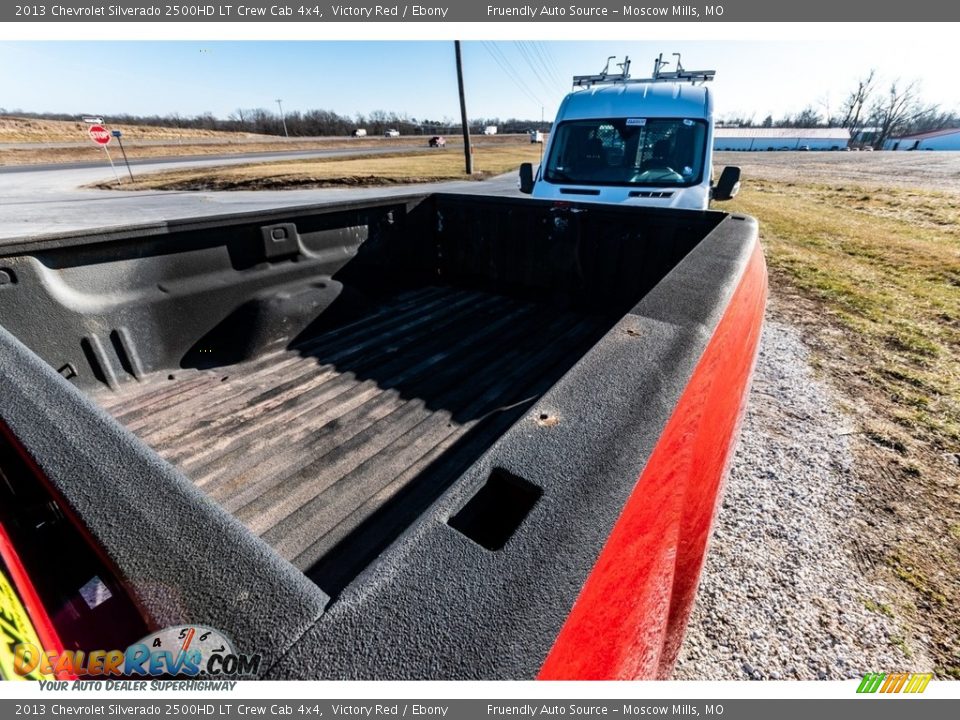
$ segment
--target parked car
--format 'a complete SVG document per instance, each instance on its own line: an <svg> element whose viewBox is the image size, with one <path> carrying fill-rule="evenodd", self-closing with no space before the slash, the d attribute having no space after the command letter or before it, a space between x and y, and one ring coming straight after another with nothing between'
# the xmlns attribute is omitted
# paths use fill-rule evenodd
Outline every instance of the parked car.
<svg viewBox="0 0 960 720"><path fill-rule="evenodd" d="M354 130L353 135L355 137L366 137L367 135L367 130L363 128L359 128Z"/></svg>
<svg viewBox="0 0 960 720"><path fill-rule="evenodd" d="M430 138L428 142L430 147L445 147L446 141L443 136L435 135Z"/></svg>
<svg viewBox="0 0 960 720"><path fill-rule="evenodd" d="M544 141L544 136L542 132L537 130L529 130L528 133L529 139L531 144L542 144Z"/></svg>
<svg viewBox="0 0 960 720"><path fill-rule="evenodd" d="M394 129L388 129L384 134L385 137L389 137L391 138L398 137L400 136L400 132L398 130Z"/></svg>

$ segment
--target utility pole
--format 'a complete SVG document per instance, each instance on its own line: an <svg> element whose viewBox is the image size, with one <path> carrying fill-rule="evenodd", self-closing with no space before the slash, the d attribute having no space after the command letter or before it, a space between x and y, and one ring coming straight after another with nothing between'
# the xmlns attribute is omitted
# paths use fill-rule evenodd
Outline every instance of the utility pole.
<svg viewBox="0 0 960 720"><path fill-rule="evenodd" d="M285 137L289 137L282 107L282 99L277 99L276 101L278 105L279 109Z"/></svg>
<svg viewBox="0 0 960 720"><path fill-rule="evenodd" d="M456 65L459 91L459 95L464 143L465 163L465 171L467 175L473 175L473 164L472 151L465 99L462 65L460 41L456 39L455 44Z"/></svg>

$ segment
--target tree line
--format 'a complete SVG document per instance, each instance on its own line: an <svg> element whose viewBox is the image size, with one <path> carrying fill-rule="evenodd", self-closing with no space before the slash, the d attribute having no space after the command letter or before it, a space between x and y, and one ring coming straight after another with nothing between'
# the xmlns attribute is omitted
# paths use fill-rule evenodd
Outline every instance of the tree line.
<svg viewBox="0 0 960 720"><path fill-rule="evenodd" d="M349 116L322 109L284 112L282 118L279 111L262 108L236 109L226 118L218 118L209 112L191 116L185 116L177 113L165 115L139 115L125 114L105 116L105 120L113 125L139 125L156 127L211 130L282 136L286 134L292 137L341 136L352 134L356 129L363 128L371 135L383 134L387 129L396 129L403 135L453 134L461 132L461 123L448 117L437 119L419 119L403 114L378 110L369 113ZM502 120L498 118L476 118L471 121L471 130L478 131L489 125L496 125L499 133L522 133L530 129L549 130L549 123L513 118ZM51 120L76 121L79 116L74 114L25 112L17 110L10 111L0 108L0 116L4 115Z"/></svg>
<svg viewBox="0 0 960 720"><path fill-rule="evenodd" d="M919 81L896 80L888 83L882 82L874 69L864 76L858 79L835 112L824 99L809 105L796 114L788 114L776 119L770 114L757 124L754 116L724 115L723 124L743 127L790 128L841 127L850 130L852 144L869 146L881 150L888 139L960 126L960 113L954 110L945 110L940 104L924 102L920 94Z"/></svg>
<svg viewBox="0 0 960 720"><path fill-rule="evenodd" d="M809 105L799 112L775 118L770 114L757 123L754 116L726 115L721 118L723 124L742 127L789 128L841 127L850 130L852 144L882 148L889 138L960 126L960 113L922 100L918 80L882 82L874 69L855 82L839 107L833 109L824 99ZM447 117L436 119L419 119L403 114L381 110L350 116L323 109L280 113L268 108L238 108L226 118L219 118L208 112L193 116L174 114L149 116L124 114L106 118L110 123L240 132L297 137L349 135L361 127L371 135L380 135L391 128L405 135L457 134L461 132L460 122ZM497 125L499 133L522 133L532 129L549 131L551 123L514 118L476 118L471 121L471 130L478 131L489 125ZM77 115L62 113L7 112L0 107L0 113L35 118L74 121Z"/></svg>

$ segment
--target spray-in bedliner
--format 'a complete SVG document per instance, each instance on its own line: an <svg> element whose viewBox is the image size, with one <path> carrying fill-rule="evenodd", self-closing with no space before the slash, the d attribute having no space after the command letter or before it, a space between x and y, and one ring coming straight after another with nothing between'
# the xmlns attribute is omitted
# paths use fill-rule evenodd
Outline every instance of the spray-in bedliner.
<svg viewBox="0 0 960 720"><path fill-rule="evenodd" d="M480 292L431 287L398 294L358 320L248 362L211 369L165 373L102 398L107 409L223 507L329 592L336 591L413 519L553 384L612 323L596 316L560 311L553 307Z"/></svg>

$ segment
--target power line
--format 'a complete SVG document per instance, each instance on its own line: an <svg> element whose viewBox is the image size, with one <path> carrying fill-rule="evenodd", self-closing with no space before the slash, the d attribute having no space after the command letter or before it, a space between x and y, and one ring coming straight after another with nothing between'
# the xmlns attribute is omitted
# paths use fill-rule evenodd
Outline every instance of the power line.
<svg viewBox="0 0 960 720"><path fill-rule="evenodd" d="M532 52L527 48L523 42L517 41L515 45L532 73L536 78L540 85L549 95L552 91L544 78L546 71L541 67L542 63L535 59Z"/></svg>
<svg viewBox="0 0 960 720"><path fill-rule="evenodd" d="M504 67L517 87L521 89L534 103L541 104L540 99L533 90L524 80L521 72L517 70L514 65L506 54L497 44L491 42L487 44L489 50L502 61L501 67Z"/></svg>
<svg viewBox="0 0 960 720"><path fill-rule="evenodd" d="M549 44L540 42L538 44L548 61L549 67L554 71L556 80L559 86L563 87L565 82L559 73L559 64Z"/></svg>
<svg viewBox="0 0 960 720"><path fill-rule="evenodd" d="M518 41L517 46L536 76L545 91L550 94L556 93L556 89L550 86L556 82L555 78L550 75L550 68L543 56L538 54L536 46L531 42Z"/></svg>
<svg viewBox="0 0 960 720"><path fill-rule="evenodd" d="M550 55L546 46L542 42L534 41L531 44L543 60L545 66L550 74L552 81L556 83L559 88L563 88L565 84L559 73L556 61Z"/></svg>
<svg viewBox="0 0 960 720"><path fill-rule="evenodd" d="M519 89L532 101L537 105L543 106L542 102L523 80L510 61L496 45L489 42L483 41L483 45L491 56Z"/></svg>

